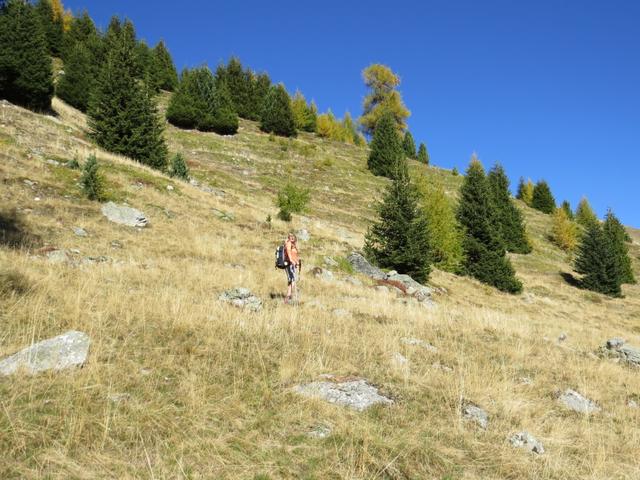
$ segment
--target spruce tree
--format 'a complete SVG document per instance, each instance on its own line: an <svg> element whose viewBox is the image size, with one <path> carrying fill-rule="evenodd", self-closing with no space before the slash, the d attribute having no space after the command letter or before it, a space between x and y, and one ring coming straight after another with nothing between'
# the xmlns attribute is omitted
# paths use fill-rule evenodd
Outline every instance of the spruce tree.
<svg viewBox="0 0 640 480"><path fill-rule="evenodd" d="M629 258L628 247L626 240L628 234L622 224L610 209L606 215L603 225L603 230L611 243L612 248L618 260L620 276L620 282L623 284L633 284L637 283L633 272L630 256Z"/></svg>
<svg viewBox="0 0 640 480"><path fill-rule="evenodd" d="M411 133L408 129L404 135L403 144L403 148L406 156L411 159L415 159L417 158L415 142Z"/></svg>
<svg viewBox="0 0 640 480"><path fill-rule="evenodd" d="M597 217L590 205L586 197L583 197L580 201L576 209L575 220L576 218L577 223L586 228L586 227L592 223L598 223Z"/></svg>
<svg viewBox="0 0 640 480"><path fill-rule="evenodd" d="M516 198L523 201L526 205L530 206L532 205L534 186L531 180L529 179L525 182L524 178L520 177L518 186L517 191Z"/></svg>
<svg viewBox="0 0 640 480"><path fill-rule="evenodd" d="M262 73L255 76L255 81L252 87L251 96L251 102L252 116L256 119L260 120L262 113L265 99L270 89L271 85L270 77L266 73Z"/></svg>
<svg viewBox="0 0 640 480"><path fill-rule="evenodd" d="M90 102L89 112L92 135L98 145L112 152L128 156L142 163L161 169L166 166L167 149L163 137L163 127L157 116L156 109L151 92L145 85L135 78L136 66L135 50L136 46L135 32L132 24L127 20L119 33L115 33L107 44L109 48L106 59L96 83L95 90Z"/></svg>
<svg viewBox="0 0 640 480"><path fill-rule="evenodd" d="M256 120L252 106L252 93L254 77L250 70L244 70L240 60L236 57L232 57L229 61L226 67L226 73L224 79L228 87L235 110L240 117L247 119L251 119Z"/></svg>
<svg viewBox="0 0 640 480"><path fill-rule="evenodd" d="M574 267L575 271L583 275L580 283L583 288L616 297L621 296L621 283L620 260L617 254L609 236L605 234L601 225L595 221L586 226L586 230L580 242Z"/></svg>
<svg viewBox="0 0 640 480"><path fill-rule="evenodd" d="M396 164L393 180L388 186L382 202L378 207L378 221L371 225L365 238L365 254L383 268L395 269L400 273L409 275L415 280L422 283L427 281L431 268L431 253L428 223L426 217L419 210L417 200L417 191L410 181L405 159L402 155Z"/></svg>
<svg viewBox="0 0 640 480"><path fill-rule="evenodd" d="M50 109L53 92L52 67L47 45L40 21L34 7L30 4L21 0L10 0L0 7L0 97L28 108L39 111Z"/></svg>
<svg viewBox="0 0 640 480"><path fill-rule="evenodd" d="M153 49L152 54L151 74L154 88L169 91L174 91L178 83L178 78L176 69L171 56L165 45L164 41L161 40Z"/></svg>
<svg viewBox="0 0 640 480"><path fill-rule="evenodd" d="M531 252L531 246L528 240L521 212L513 203L509 189L509 180L502 166L497 163L488 174L487 179L491 194L492 201L496 212L496 225L506 250L514 253L527 254Z"/></svg>
<svg viewBox="0 0 640 480"><path fill-rule="evenodd" d="M67 103L83 112L87 111L91 92L92 92L95 80L94 73L94 58L90 51L83 42L77 42L68 55L64 70L65 74L61 77L56 86L56 94Z"/></svg>
<svg viewBox="0 0 640 480"><path fill-rule="evenodd" d="M190 129L196 128L199 120L203 114L199 105L191 89L190 71L185 69L181 74L179 82L175 92L171 96L166 112L166 117L169 123L179 128Z"/></svg>
<svg viewBox="0 0 640 480"><path fill-rule="evenodd" d="M45 38L49 54L53 56L60 56L62 48L63 38L63 27L62 18L56 18L50 0L38 0L35 7Z"/></svg>
<svg viewBox="0 0 640 480"><path fill-rule="evenodd" d="M81 15L72 19L71 24L68 31L64 34L62 46L62 57L65 63L65 70L68 57L76 43L81 42L87 44L87 42L92 42L99 38L97 30L93 21L86 10ZM103 47L91 43L92 47L101 49Z"/></svg>
<svg viewBox="0 0 640 480"><path fill-rule="evenodd" d="M395 118L392 113L388 112L381 116L375 128L368 160L368 169L375 175L392 178L395 173L397 163L405 154L400 137L398 133Z"/></svg>
<svg viewBox="0 0 640 480"><path fill-rule="evenodd" d="M221 135L232 135L236 134L239 126L238 116L234 108L232 100L226 82L222 81L216 83L213 99L213 117L214 121L212 127L213 131Z"/></svg>
<svg viewBox="0 0 640 480"><path fill-rule="evenodd" d="M184 158L181 153L177 153L172 157L169 173L172 177L177 178L188 181L190 176L189 170Z"/></svg>
<svg viewBox="0 0 640 480"><path fill-rule="evenodd" d="M91 155L87 160L83 168L82 175L81 174L80 184L85 195L90 200L95 200L100 201L104 199L104 182L102 177L99 172L99 166L95 155Z"/></svg>
<svg viewBox="0 0 640 480"><path fill-rule="evenodd" d="M460 192L461 196L457 212L458 220L465 232L463 243L465 258L462 268L463 273L473 277L484 283L491 285L503 291L511 293L519 293L522 289L522 284L515 276L515 272L509 260L506 256L505 248L501 241L500 235L493 223L497 215L491 201L491 192L482 165L477 159L473 158L465 177Z"/></svg>
<svg viewBox="0 0 640 480"><path fill-rule="evenodd" d="M418 161L427 165L429 164L429 156L427 150L427 149L424 143L420 143L420 144L417 155L417 159Z"/></svg>
<svg viewBox="0 0 640 480"><path fill-rule="evenodd" d="M552 214L556 208L556 202L546 181L541 180L534 186L533 192L531 206L540 211L547 214Z"/></svg>
<svg viewBox="0 0 640 480"><path fill-rule="evenodd" d="M288 137L296 136L296 132L293 115L291 108L289 96L282 84L271 87L267 96L264 102L260 126L261 130L267 133L273 133L277 135Z"/></svg>
<svg viewBox="0 0 640 480"><path fill-rule="evenodd" d="M572 220L574 219L574 215L569 202L570 201L564 200L561 205L561 208L565 213L568 219Z"/></svg>

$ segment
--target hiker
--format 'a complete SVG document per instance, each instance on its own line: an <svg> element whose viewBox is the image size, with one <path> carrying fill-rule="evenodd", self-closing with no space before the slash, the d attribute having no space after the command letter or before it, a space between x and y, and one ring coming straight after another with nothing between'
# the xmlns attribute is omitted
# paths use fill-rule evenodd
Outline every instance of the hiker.
<svg viewBox="0 0 640 480"><path fill-rule="evenodd" d="M301 263L297 243L297 238L293 233L289 233L284 245L285 261L287 262L285 270L288 283L287 294L284 301L288 304L294 293L297 297L296 283Z"/></svg>

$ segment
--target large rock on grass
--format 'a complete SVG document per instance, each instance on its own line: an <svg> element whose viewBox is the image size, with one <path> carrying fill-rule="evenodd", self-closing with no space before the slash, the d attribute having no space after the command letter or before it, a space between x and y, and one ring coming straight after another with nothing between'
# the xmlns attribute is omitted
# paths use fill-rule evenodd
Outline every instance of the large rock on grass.
<svg viewBox="0 0 640 480"><path fill-rule="evenodd" d="M380 269L370 264L363 255L358 252L353 252L346 258L356 272L361 273L365 275L375 279L382 280L386 278L386 273Z"/></svg>
<svg viewBox="0 0 640 480"><path fill-rule="evenodd" d="M576 412L586 414L598 413L601 409L596 403L573 390L568 389L559 396L558 401L567 408Z"/></svg>
<svg viewBox="0 0 640 480"><path fill-rule="evenodd" d="M90 344L90 339L86 334L78 331L70 331L61 335L42 341L24 349L15 354L0 361L0 376L10 375L24 370L27 374L35 374L47 371L58 371L83 365L87 357Z"/></svg>
<svg viewBox="0 0 640 480"><path fill-rule="evenodd" d="M612 338L607 341L605 346L606 352L605 352L608 356L612 356L618 358L628 364L635 367L640 367L640 348L626 344L625 340L620 338Z"/></svg>
<svg viewBox="0 0 640 480"><path fill-rule="evenodd" d="M229 303L239 308L241 308L256 312L262 310L262 301L247 288L240 287L227 290L219 295L219 300Z"/></svg>
<svg viewBox="0 0 640 480"><path fill-rule="evenodd" d="M148 221L145 215L140 211L131 207L123 205L118 205L113 202L108 202L103 205L101 210L104 216L109 220L115 223L127 226L141 228L148 225Z"/></svg>
<svg viewBox="0 0 640 480"><path fill-rule="evenodd" d="M393 403L393 400L380 394L377 388L369 384L366 380L360 379L341 382L314 382L294 387L294 391L299 394L307 397L318 398L337 405L345 406L357 411L363 411L372 406L378 404L389 405Z"/></svg>

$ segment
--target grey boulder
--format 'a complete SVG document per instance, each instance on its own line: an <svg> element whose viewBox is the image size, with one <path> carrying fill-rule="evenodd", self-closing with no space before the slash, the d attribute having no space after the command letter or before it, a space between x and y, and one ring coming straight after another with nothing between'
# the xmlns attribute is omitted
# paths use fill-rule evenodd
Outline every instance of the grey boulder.
<svg viewBox="0 0 640 480"><path fill-rule="evenodd" d="M0 361L0 375L5 376L13 374L21 370L33 375L45 371L58 371L83 365L86 360L90 344L90 339L85 333L77 331L70 331L60 335L34 344Z"/></svg>
<svg viewBox="0 0 640 480"><path fill-rule="evenodd" d="M112 222L126 226L143 228L148 225L148 220L144 214L140 211L131 207L124 205L118 205L113 202L108 202L102 206L101 211L106 218Z"/></svg>
<svg viewBox="0 0 640 480"><path fill-rule="evenodd" d="M296 386L293 390L302 396L321 399L331 403L347 407L357 411L363 411L372 406L378 404L388 405L393 404L393 400L380 394L377 388L371 385L364 379L333 383L335 382L314 382Z"/></svg>
<svg viewBox="0 0 640 480"><path fill-rule="evenodd" d="M570 389L568 389L559 396L558 401L567 408L576 412L587 414L596 413L601 410L599 406L592 401L575 391Z"/></svg>
<svg viewBox="0 0 640 480"><path fill-rule="evenodd" d="M462 408L461 410L464 418L475 423L484 430L488 427L489 420L486 411L474 403L469 401L463 401Z"/></svg>
<svg viewBox="0 0 640 480"><path fill-rule="evenodd" d="M386 273L380 269L372 265L365 259L363 255L358 252L353 252L346 258L356 272L361 273L375 279L382 280L386 278Z"/></svg>
<svg viewBox="0 0 640 480"><path fill-rule="evenodd" d="M513 447L525 449L533 453L539 454L543 454L545 450L542 444L534 437L526 431L516 433L509 438L509 442Z"/></svg>
<svg viewBox="0 0 640 480"><path fill-rule="evenodd" d="M229 303L239 308L241 308L256 312L262 310L262 301L247 288L240 287L227 290L219 295L219 300Z"/></svg>
<svg viewBox="0 0 640 480"><path fill-rule="evenodd" d="M626 344L624 339L619 338L608 339L606 345L607 353L621 359L623 361L632 366L640 367L640 348Z"/></svg>

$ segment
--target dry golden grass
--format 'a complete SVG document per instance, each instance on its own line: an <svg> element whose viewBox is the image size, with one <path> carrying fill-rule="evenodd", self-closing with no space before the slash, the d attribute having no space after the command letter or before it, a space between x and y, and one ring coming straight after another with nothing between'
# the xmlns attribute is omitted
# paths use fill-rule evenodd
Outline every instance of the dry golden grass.
<svg viewBox="0 0 640 480"><path fill-rule="evenodd" d="M365 173L363 151L306 136L283 147L244 122L241 134L233 138L168 129L171 149L184 151L195 176L228 191L222 199L116 156L97 151L113 196L146 212L152 225L140 231L111 224L100 215L98 204L83 200L75 183L80 173L46 163L96 151L86 138L84 117L57 101L58 122L9 106L1 106L4 127L0 136L1 205L20 207L29 229L40 237L41 244L80 251L77 257L107 255L113 262L81 266L49 263L39 252L0 248L0 271L19 272L30 288L0 297L0 358L30 343L76 328L93 338L88 363L80 370L59 374L0 378L0 478L25 478L418 479L610 479L639 478L640 410L627 407L627 401L640 395L640 372L590 354L609 337L620 336L640 345L640 286L625 287L626 299L610 299L573 288L559 274L571 271L566 255L547 241L550 218L525 208L535 252L512 258L526 289L522 296L503 295L472 280L435 271L431 283L449 290L436 298L438 308L428 309L364 285L323 281L303 275L300 307L283 306L284 275L273 268L272 251L289 227L275 220L271 230L262 223L271 212L278 165L283 165L314 190L309 217L295 219L293 228L307 227L313 239L301 248L309 266L327 255L341 256L360 245L371 210L369 204L382 183ZM326 373L366 378L396 400L394 405L359 413L295 395L290 388ZM246 285L266 302L263 312L251 315L216 300L222 289ZM572 387L601 404L603 413L586 417L564 410L555 400L555 391ZM510 447L506 436L526 429L544 443L547 453L538 457ZM483 432L460 418L461 398L477 402L489 412L490 427ZM437 354L400 343L402 337L418 337L437 346ZM319 425L331 426L332 434L324 439L309 438L308 432ZM211 208L234 212L234 222L218 221ZM323 172L313 160L325 154L336 160ZM393 363L396 351L410 359L408 369ZM72 226L85 227L90 237L75 237ZM456 183L446 173L432 168L434 177ZM350 316L336 318L331 312L337 308L348 309ZM564 343L555 340L562 331L569 336ZM122 242L123 249L111 248L114 240ZM31 188L23 179L39 182Z"/></svg>

